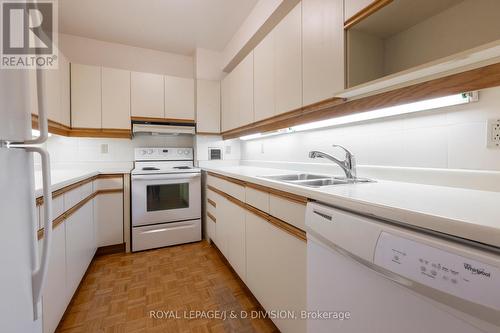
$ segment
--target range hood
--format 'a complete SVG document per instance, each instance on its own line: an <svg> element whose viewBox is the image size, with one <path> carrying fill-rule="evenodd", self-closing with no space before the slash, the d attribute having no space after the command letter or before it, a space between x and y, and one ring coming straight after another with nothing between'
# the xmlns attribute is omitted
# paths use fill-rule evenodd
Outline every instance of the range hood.
<svg viewBox="0 0 500 333"><path fill-rule="evenodd" d="M140 123L132 123L132 131L133 135L141 134L146 135L177 135L181 134L186 135L195 135L195 126L190 124L183 125L179 124L162 124Z"/></svg>

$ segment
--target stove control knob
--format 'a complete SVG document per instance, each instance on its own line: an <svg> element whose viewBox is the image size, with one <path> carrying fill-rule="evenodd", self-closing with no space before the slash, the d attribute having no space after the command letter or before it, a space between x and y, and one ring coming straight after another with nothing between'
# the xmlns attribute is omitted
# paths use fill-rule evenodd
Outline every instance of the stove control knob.
<svg viewBox="0 0 500 333"><path fill-rule="evenodd" d="M148 151L148 155L149 153L150 155L154 153L154 150L153 149L149 149Z"/></svg>

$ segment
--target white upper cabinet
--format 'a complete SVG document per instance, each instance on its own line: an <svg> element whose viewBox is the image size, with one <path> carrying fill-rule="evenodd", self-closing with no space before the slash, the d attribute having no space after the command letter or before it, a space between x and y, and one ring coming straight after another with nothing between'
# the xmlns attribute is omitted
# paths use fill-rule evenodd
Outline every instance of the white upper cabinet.
<svg viewBox="0 0 500 333"><path fill-rule="evenodd" d="M101 128L101 67L77 64L71 64L71 101L72 123L72 127L79 128Z"/></svg>
<svg viewBox="0 0 500 333"><path fill-rule="evenodd" d="M302 21L301 16L301 2L274 28L275 48L275 93L276 113L279 114L302 107L302 47L301 39L302 31L301 27Z"/></svg>
<svg viewBox="0 0 500 333"><path fill-rule="evenodd" d="M254 121L253 94L253 75L254 71L253 60L253 50L234 68L230 75L230 109L229 111L231 115L229 129L231 129L252 123Z"/></svg>
<svg viewBox="0 0 500 333"><path fill-rule="evenodd" d="M194 97L194 90L195 86L194 79L169 76L165 76L164 92L165 98L165 118L194 120L195 116Z"/></svg>
<svg viewBox="0 0 500 333"><path fill-rule="evenodd" d="M231 74L230 73L224 77L221 81L221 128L222 132L229 130L231 125L230 103L231 95L230 78Z"/></svg>
<svg viewBox="0 0 500 333"><path fill-rule="evenodd" d="M130 129L131 125L130 114L130 71L102 67L102 127L109 129Z"/></svg>
<svg viewBox="0 0 500 333"><path fill-rule="evenodd" d="M349 20L350 18L363 9L368 6L372 3L376 1L377 0L344 0L345 5L344 12L345 21Z"/></svg>
<svg viewBox="0 0 500 333"><path fill-rule="evenodd" d="M71 115L70 78L70 64L67 58L59 51L59 75L60 107L60 111L59 122L67 126L71 125Z"/></svg>
<svg viewBox="0 0 500 333"><path fill-rule="evenodd" d="M155 74L135 72L131 72L131 116L143 117L164 118L164 76Z"/></svg>
<svg viewBox="0 0 500 333"><path fill-rule="evenodd" d="M254 115L255 121L257 121L275 116L275 42L274 33L270 32L256 47L254 50Z"/></svg>
<svg viewBox="0 0 500 333"><path fill-rule="evenodd" d="M204 80L197 80L196 95L196 117L197 131L204 133L220 133L221 98L221 92L220 81Z"/></svg>
<svg viewBox="0 0 500 333"><path fill-rule="evenodd" d="M342 91L344 88L344 40L343 17L343 0L302 0L302 46L303 68L303 105L307 105L333 97L335 93Z"/></svg>
<svg viewBox="0 0 500 333"><path fill-rule="evenodd" d="M60 69L55 70L55 69L50 70L48 69L44 71L44 83L45 101L48 113L48 118L53 121L61 122L61 112L60 93L61 95L60 86Z"/></svg>

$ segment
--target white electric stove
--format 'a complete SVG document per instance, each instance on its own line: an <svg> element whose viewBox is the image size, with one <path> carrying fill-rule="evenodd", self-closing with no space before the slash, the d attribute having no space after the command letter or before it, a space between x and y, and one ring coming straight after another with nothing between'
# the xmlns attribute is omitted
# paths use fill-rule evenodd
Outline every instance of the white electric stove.
<svg viewBox="0 0 500 333"><path fill-rule="evenodd" d="M201 241L201 169L194 167L193 148L135 148L135 167L132 173L132 251L137 251L197 241Z"/></svg>

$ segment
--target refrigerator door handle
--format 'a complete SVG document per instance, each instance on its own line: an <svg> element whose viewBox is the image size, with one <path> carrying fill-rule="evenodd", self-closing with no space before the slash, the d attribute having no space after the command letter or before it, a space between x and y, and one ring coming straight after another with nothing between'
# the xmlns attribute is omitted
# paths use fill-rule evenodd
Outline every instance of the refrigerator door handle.
<svg viewBox="0 0 500 333"><path fill-rule="evenodd" d="M49 153L43 148L29 146L31 147L21 147L27 151L39 153L41 157L41 161L43 181L43 201L44 213L43 230L44 232L42 254L38 268L32 272L32 280L34 319L38 319L39 315L38 310L38 304L41 298L46 278L51 250L52 236L52 201L51 184L50 161Z"/></svg>

